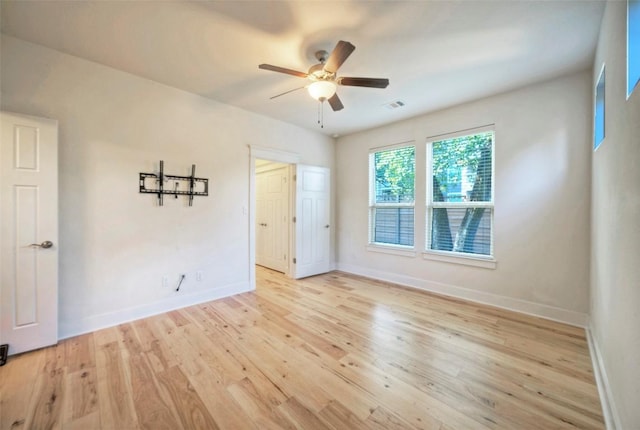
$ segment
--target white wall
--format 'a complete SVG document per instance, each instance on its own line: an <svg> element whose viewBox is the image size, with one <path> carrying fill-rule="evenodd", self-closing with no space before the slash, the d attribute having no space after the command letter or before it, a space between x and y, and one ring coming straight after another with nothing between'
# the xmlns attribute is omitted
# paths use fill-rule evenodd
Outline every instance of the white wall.
<svg viewBox="0 0 640 430"><path fill-rule="evenodd" d="M340 138L336 146L338 217L339 225L337 259L340 269L516 309L578 324L586 324L589 299L590 154L591 72L583 72L380 128ZM426 137L495 123L495 246L496 270L422 259L421 252L424 248L424 213ZM416 143L416 194L422 204L416 206L416 257L391 255L368 251L368 149L412 140Z"/></svg>
<svg viewBox="0 0 640 430"><path fill-rule="evenodd" d="M626 1L607 1L594 66L593 89L602 64L606 63L605 114L605 139L593 156L592 203L591 310L591 331L597 347L603 379L608 391L608 399L612 406L612 414L618 429L640 429L640 288L640 91L638 87L626 101Z"/></svg>
<svg viewBox="0 0 640 430"><path fill-rule="evenodd" d="M301 162L334 168L334 142L331 138L55 51L2 35L1 106L3 110L59 119L60 223L60 336L64 337L184 305L249 289L249 208L250 144L298 153ZM194 197L193 207L188 207L186 198L165 197L165 205L158 208L155 196L138 194L138 173L157 171L160 159L165 160L165 174L189 175L192 162L197 165L196 176L209 178L209 197ZM180 273L187 273L187 278L180 292L173 292ZM173 288L163 288L161 278L168 275ZM195 282L195 271L204 271L203 282Z"/></svg>

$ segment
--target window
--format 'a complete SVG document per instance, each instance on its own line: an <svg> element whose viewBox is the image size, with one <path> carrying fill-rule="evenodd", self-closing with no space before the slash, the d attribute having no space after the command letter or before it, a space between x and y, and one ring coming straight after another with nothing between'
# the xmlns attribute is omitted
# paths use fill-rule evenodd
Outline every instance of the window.
<svg viewBox="0 0 640 430"><path fill-rule="evenodd" d="M627 98L631 94L640 81L640 0L627 0Z"/></svg>
<svg viewBox="0 0 640 430"><path fill-rule="evenodd" d="M494 132L485 130L473 134L427 142L427 178L431 178L427 188L427 251L481 257L492 257L493 215L493 174Z"/></svg>
<svg viewBox="0 0 640 430"><path fill-rule="evenodd" d="M604 64L597 82L595 91L594 114L594 151L599 147L605 136L605 70Z"/></svg>
<svg viewBox="0 0 640 430"><path fill-rule="evenodd" d="M413 247L414 241L415 165L415 146L407 146L370 153L370 160L370 244L380 244Z"/></svg>

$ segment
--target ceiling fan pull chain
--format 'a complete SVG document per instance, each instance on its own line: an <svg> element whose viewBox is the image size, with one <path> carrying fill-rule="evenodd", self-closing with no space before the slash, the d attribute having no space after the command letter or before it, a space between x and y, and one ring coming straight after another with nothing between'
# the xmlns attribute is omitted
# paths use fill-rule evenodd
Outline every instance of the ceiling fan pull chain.
<svg viewBox="0 0 640 430"><path fill-rule="evenodd" d="M323 129L323 101L320 101L318 105L318 123Z"/></svg>

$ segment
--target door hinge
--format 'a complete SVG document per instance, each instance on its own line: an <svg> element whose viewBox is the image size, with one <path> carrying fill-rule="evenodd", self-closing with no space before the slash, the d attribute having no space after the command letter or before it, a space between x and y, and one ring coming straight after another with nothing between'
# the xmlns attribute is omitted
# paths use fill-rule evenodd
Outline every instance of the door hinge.
<svg viewBox="0 0 640 430"><path fill-rule="evenodd" d="M297 262L295 256L293 259L293 264L296 264Z"/></svg>

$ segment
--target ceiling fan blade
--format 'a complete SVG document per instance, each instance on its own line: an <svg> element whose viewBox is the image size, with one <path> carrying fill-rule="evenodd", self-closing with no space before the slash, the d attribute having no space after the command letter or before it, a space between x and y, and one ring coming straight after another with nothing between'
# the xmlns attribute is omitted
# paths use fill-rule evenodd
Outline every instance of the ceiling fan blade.
<svg viewBox="0 0 640 430"><path fill-rule="evenodd" d="M338 111L343 109L344 107L342 103L337 94L336 92L333 96L328 99L328 102L331 107L333 111Z"/></svg>
<svg viewBox="0 0 640 430"><path fill-rule="evenodd" d="M338 84L346 86L357 86L364 87L381 88L385 88L389 85L389 80L385 78L375 78L353 77L342 77L337 79Z"/></svg>
<svg viewBox="0 0 640 430"><path fill-rule="evenodd" d="M343 41L339 41L334 49L329 56L324 66L324 70L330 73L335 73L338 69L351 54L355 50L355 46L349 42Z"/></svg>
<svg viewBox="0 0 640 430"><path fill-rule="evenodd" d="M277 97L283 96L283 95L291 93L295 91L301 90L302 89L307 87L305 86L303 87L295 88L291 90L287 91L286 91L283 93L277 94L274 96L268 98L271 99L271 100L276 98Z"/></svg>
<svg viewBox="0 0 640 430"><path fill-rule="evenodd" d="M301 86L303 87L296 88L279 94L274 96L270 97L270 99L273 99L292 92L305 88L307 86Z"/></svg>
<svg viewBox="0 0 640 430"><path fill-rule="evenodd" d="M260 64L258 69L268 70L276 72L288 74L299 77L304 78L305 78L309 75L307 73L301 72L294 70L268 64Z"/></svg>

